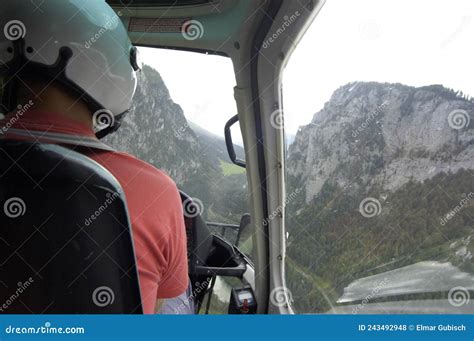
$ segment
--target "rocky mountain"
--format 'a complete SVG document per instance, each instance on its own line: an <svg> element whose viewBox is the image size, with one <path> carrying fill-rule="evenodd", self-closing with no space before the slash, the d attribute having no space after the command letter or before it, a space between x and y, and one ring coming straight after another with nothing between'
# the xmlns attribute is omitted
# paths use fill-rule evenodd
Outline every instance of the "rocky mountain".
<svg viewBox="0 0 474 341"><path fill-rule="evenodd" d="M321 111L316 114L311 123L301 128L289 150L288 173L305 184L305 199L307 203L318 194L327 179L348 190L371 187L376 185L390 191L396 190L411 180L420 182L441 173L454 173L461 169L474 169L474 122L469 122L474 109L474 101L464 98L455 92L438 85L417 88L396 84L364 83L351 83L337 89Z"/></svg>
<svg viewBox="0 0 474 341"><path fill-rule="evenodd" d="M145 65L139 75L138 85L131 109L118 132L109 136L106 141L120 150L128 152L162 169L178 183L184 185L204 170L212 173L217 171L209 164L200 159L200 152L201 146L199 140L186 119L180 106L172 101L168 90L159 73L150 67Z"/></svg>
<svg viewBox="0 0 474 341"><path fill-rule="evenodd" d="M288 151L287 171L288 193L303 193L291 196L287 208L288 249L287 278L297 309L302 312L326 311L333 307L351 284L361 278L384 274L397 269L425 262L434 262L448 268L453 266L463 273L470 274L474 290L474 246L471 241L474 234L474 125L471 121L474 113L474 101L467 96L439 85L416 88L399 84L356 82L340 87L307 126L301 127ZM397 286L394 282L385 285ZM429 283L424 279L419 283Z"/></svg>
<svg viewBox="0 0 474 341"><path fill-rule="evenodd" d="M230 162L226 145L225 140L221 137L209 132L196 124L190 121L190 126L205 149L204 154L213 161L215 165L220 165L221 161L226 162ZM245 155L243 147L234 143L234 149L238 158L243 159L245 158Z"/></svg>
<svg viewBox="0 0 474 341"><path fill-rule="evenodd" d="M138 77L138 84L131 109L119 130L107 137L105 141L119 150L127 152L149 163L166 172L177 184L180 189L203 202L204 214L207 219L225 222L238 222L241 214L247 212L245 192L241 185L245 183L245 174L224 174L223 164L227 169L233 167L225 151L225 142L223 138L216 136L187 120L181 107L172 100L169 91L157 70L145 65ZM232 195L232 203L228 203ZM243 153L242 148L237 151Z"/></svg>
<svg viewBox="0 0 474 341"><path fill-rule="evenodd" d="M298 312L326 312L341 302L351 303L349 298L366 290L359 290L360 283L375 282L378 294L411 287L404 281L395 281L402 269L419 269L428 264L440 269L454 269L474 284L474 222L474 128L474 101L462 94L438 85L417 88L398 84L355 82L338 88L309 124L301 127L296 136L288 139L286 224L288 233L286 276ZM158 71L146 66L139 76L139 83L132 109L118 132L108 137L107 142L144 160L167 172L185 192L203 201L205 220L238 223L241 214L248 212L245 173L230 164L223 139L188 121L179 105L174 103ZM416 280L421 284L436 280L440 272L433 271ZM457 284L448 281L451 276L444 276L446 286ZM378 278L387 279L380 291ZM237 153L243 158L243 150L237 146ZM450 290L443 287L436 290Z"/></svg>

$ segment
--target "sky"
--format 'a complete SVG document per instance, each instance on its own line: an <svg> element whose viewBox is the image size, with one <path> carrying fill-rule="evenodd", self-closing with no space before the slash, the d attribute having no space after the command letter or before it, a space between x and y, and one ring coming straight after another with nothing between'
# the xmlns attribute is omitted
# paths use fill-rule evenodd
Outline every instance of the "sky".
<svg viewBox="0 0 474 341"><path fill-rule="evenodd" d="M233 94L233 89L236 84L231 60L227 57L208 55L199 53L149 48L140 48L140 54L143 62L158 70L170 92L172 100L181 106L187 119L196 124L219 136L224 136L224 126L228 119L237 114L237 110ZM236 141L242 140L236 136Z"/></svg>
<svg viewBox="0 0 474 341"><path fill-rule="evenodd" d="M285 124L285 132L295 134L299 126L309 123L314 115L319 111L337 88L352 81L397 82L414 86L440 84L474 96L474 0L328 0L293 53L285 70L283 81ZM231 63L227 58L194 53L141 48L143 60L160 72L170 91L172 99L182 107L188 119L216 134L223 135L223 127L228 118L236 114L236 107L233 95L235 80Z"/></svg>

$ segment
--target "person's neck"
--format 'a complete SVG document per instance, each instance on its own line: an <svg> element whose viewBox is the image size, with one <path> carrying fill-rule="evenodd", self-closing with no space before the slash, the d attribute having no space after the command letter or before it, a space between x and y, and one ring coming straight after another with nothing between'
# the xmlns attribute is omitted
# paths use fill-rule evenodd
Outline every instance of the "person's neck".
<svg viewBox="0 0 474 341"><path fill-rule="evenodd" d="M27 99L22 101L25 103L29 103L29 98L31 98L32 105L31 110L33 110L58 113L66 117L81 123L87 124L87 125L92 127L92 113L84 102L67 93L57 86L49 86L42 89L32 89L36 96L27 96Z"/></svg>

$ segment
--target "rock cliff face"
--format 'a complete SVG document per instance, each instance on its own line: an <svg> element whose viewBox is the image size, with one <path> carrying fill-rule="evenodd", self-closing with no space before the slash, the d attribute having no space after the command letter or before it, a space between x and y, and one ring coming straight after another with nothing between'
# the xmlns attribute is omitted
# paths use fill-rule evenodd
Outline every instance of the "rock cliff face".
<svg viewBox="0 0 474 341"><path fill-rule="evenodd" d="M388 191L394 191L411 180L420 182L441 173L454 173L462 168L469 169L474 168L474 132L472 119L474 114L474 102L461 94L437 85L417 88L396 84L364 83L359 82L347 84L335 91L331 98L320 112L316 113L311 123L301 128L289 150L288 174L296 179L305 188L306 203L316 196L327 181L351 191L376 186Z"/></svg>
<svg viewBox="0 0 474 341"><path fill-rule="evenodd" d="M287 264L287 279L299 312L327 311L365 278L388 278L387 287L399 286L398 294L406 294L410 289L391 279L390 273L404 271L412 283L417 283L420 292L429 293L431 283L440 286L437 290L446 292L459 285L459 277L452 277L442 269L427 279L419 272L410 273L409 269L417 268L418 264L433 264L462 273L473 283L474 265L473 223L474 207L474 102L466 96L437 85L417 88L404 85L356 82L348 84L336 90L330 99L308 125L301 127L289 149L287 165L288 193L305 193L289 201L286 212L286 225L288 233ZM384 290L380 295L389 296L393 294ZM452 278L451 282L442 281L444 277ZM445 313L449 308L438 308Z"/></svg>
<svg viewBox="0 0 474 341"><path fill-rule="evenodd" d="M196 135L186 119L180 106L172 101L168 90L159 73L146 65L139 75L137 91L134 98L133 104L119 131L108 137L106 141L118 149L132 154L158 167L166 172L179 184L183 185L187 183L204 169L209 168L209 164L200 159L201 146Z"/></svg>
<svg viewBox="0 0 474 341"><path fill-rule="evenodd" d="M230 166L224 139L210 133L187 120L180 106L171 99L169 92L158 71L146 65L139 76L137 89L130 112L126 117L121 127L118 131L106 138L106 142L110 144L119 150L127 152L149 163L166 172L177 184L179 188L191 196L197 198L203 202L205 218L215 221L230 222L239 222L241 214L249 211L246 205L246 179L245 174L238 174L228 175L223 173L223 165ZM237 148L238 155L243 158L243 148Z"/></svg>

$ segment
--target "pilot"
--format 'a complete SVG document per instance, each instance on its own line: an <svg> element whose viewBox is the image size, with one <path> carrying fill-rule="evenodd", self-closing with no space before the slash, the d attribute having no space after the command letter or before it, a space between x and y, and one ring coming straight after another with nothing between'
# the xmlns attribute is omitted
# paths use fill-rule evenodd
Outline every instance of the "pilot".
<svg viewBox="0 0 474 341"><path fill-rule="evenodd" d="M51 143L79 146L82 152L109 170L121 184L125 194L131 222L144 314L158 313L163 300L183 296L189 285L184 221L180 196L175 183L164 173L153 166L128 154L116 150L97 139L117 130L130 107L137 82L136 73L141 69L137 49L132 45L119 16L104 1L90 0L46 0L40 3L28 0L2 2L0 16L0 78L3 81L2 112L6 113L0 125L0 136L15 139L25 139Z"/></svg>

